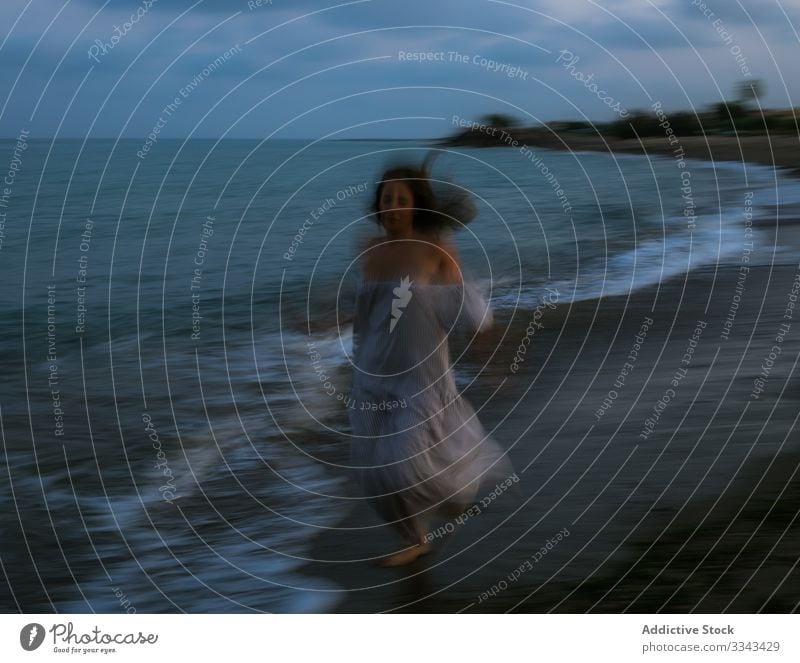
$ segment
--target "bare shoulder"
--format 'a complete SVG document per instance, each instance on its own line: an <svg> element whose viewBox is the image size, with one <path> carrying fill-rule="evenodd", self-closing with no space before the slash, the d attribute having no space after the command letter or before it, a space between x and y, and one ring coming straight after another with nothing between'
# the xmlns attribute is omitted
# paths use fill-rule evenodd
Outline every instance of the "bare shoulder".
<svg viewBox="0 0 800 663"><path fill-rule="evenodd" d="M377 267L380 263L380 249L376 249L381 242L382 237L368 237L359 241L358 246L359 255L358 260L360 262L362 275L365 279L375 279Z"/></svg>
<svg viewBox="0 0 800 663"><path fill-rule="evenodd" d="M460 263L457 249L451 237L447 236L439 236L433 244L433 250L438 264L437 279L443 283L456 283L462 281Z"/></svg>
<svg viewBox="0 0 800 663"><path fill-rule="evenodd" d="M361 240L358 245L359 257L362 263L373 263L378 259L381 252L380 246L382 242L382 237L369 237Z"/></svg>
<svg viewBox="0 0 800 663"><path fill-rule="evenodd" d="M367 251L372 248L376 246L381 242L383 238L378 236L363 238L359 241L358 246L360 251Z"/></svg>
<svg viewBox="0 0 800 663"><path fill-rule="evenodd" d="M447 235L441 235L434 240L433 244L437 251L443 256L449 256L456 260L458 259L458 254L456 245L451 236Z"/></svg>

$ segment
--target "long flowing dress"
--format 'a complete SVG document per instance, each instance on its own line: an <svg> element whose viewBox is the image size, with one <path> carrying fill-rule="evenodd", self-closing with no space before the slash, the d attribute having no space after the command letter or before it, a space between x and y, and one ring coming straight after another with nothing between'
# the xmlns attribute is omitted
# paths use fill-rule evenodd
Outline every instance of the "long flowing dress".
<svg viewBox="0 0 800 663"><path fill-rule="evenodd" d="M421 542L435 517L459 513L476 499L481 484L509 478L514 469L502 449L485 431L470 404L458 394L450 363L448 335L458 327L481 331L494 324L491 308L475 284L417 284L412 281L358 281L353 332L353 388L348 410L352 431L350 459L365 499L387 523L391 523L409 546Z"/></svg>

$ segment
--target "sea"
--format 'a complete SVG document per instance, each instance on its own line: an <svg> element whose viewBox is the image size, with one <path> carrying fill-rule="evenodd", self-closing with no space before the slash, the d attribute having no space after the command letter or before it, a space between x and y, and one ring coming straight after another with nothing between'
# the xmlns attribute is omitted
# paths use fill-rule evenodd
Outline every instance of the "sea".
<svg viewBox="0 0 800 663"><path fill-rule="evenodd" d="M349 392L353 309L361 239L378 233L368 209L384 166L421 160L433 152L432 177L437 190L456 188L471 192L478 215L454 235L466 278L479 282L498 315L530 310L555 290L561 303L623 295L701 267L740 263L746 251L752 263L792 262L796 255L753 221L781 204L800 204L800 183L771 167L621 154L559 152L542 149L443 147L431 141L159 140L148 150L140 139L34 139L0 140L0 340L2 468L0 472L0 609L8 612L310 612L330 610L340 598L336 585L314 574L313 542L324 530L340 526L358 499L348 478L347 418L340 396ZM455 367L459 384L472 379L468 364Z"/></svg>

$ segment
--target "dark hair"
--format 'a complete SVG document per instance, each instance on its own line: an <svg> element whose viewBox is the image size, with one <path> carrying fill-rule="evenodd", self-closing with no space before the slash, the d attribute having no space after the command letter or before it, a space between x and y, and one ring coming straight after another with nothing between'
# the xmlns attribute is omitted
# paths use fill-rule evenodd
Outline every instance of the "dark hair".
<svg viewBox="0 0 800 663"><path fill-rule="evenodd" d="M420 166L405 164L392 166L384 171L378 183L370 210L372 220L380 226L380 201L384 186L390 181L401 181L409 187L412 193L414 211L413 226L416 231L437 236L445 229L458 227L469 222L476 214L467 192L443 192L438 197L432 187L427 165L433 160L430 154Z"/></svg>

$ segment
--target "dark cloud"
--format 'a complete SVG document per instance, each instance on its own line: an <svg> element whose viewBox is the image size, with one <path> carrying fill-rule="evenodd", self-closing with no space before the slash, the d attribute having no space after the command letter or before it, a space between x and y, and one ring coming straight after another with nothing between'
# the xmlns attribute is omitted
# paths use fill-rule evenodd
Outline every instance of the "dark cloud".
<svg viewBox="0 0 800 663"><path fill-rule="evenodd" d="M292 125L292 135L316 135L329 128L396 114L476 116L507 104L517 104L545 120L576 114L556 91L591 114L607 110L554 61L562 48L580 55L580 70L595 77L626 106L647 103L638 78L655 97L667 99L681 95L662 57L698 107L719 97L707 80L710 75L728 92L739 74L728 47L708 20L686 0L656 4L675 23L675 27L651 5L631 0L606 0L601 7L571 3L515 1L542 13L484 0L377 0L334 9L292 21L303 14L342 4L341 0L275 0L250 12L245 1L205 0L150 43L168 23L194 3L183 0L158 0L124 38L96 64L89 61L86 51L96 39L109 40L116 25L143 5L138 0L110 1L96 18L92 15L105 4L99 0L72 0L33 52L34 45L61 6L36 0L7 40L0 59L0 81L8 90L28 59L3 119L4 126L15 126L26 119L52 75L36 119L52 133L72 94L92 64L94 69L63 126L68 135L80 135L105 97L129 65L139 56L99 118L94 132L113 136L137 102L143 102L125 135L146 134L166 102L214 60L237 43L243 48L205 79L166 130L169 135L183 136L200 117L240 82L232 102L227 101L203 123L203 135L221 134L244 110L289 85L235 129L236 135L267 135L285 118L300 117L305 110L343 95L382 88L419 86L463 88L466 93L410 89L402 93L374 93L331 105L326 112L312 112ZM796 37L782 32L787 20L759 0L751 0L744 5L767 18L758 26L769 35L768 44L784 71L793 70ZM736 3L717 2L727 28L735 34L752 65L770 66L769 54L752 27L736 18ZM456 51L470 60L467 64L398 62L398 51ZM470 62L474 56L526 70L530 80L515 80ZM293 85L304 76L355 60L379 57L386 59L338 68ZM10 26L21 9L0 4L0 22ZM781 90L774 67L762 75L772 95ZM701 52L712 73L707 73L689 44ZM70 53L58 64L72 41L86 27ZM247 80L271 62L296 52ZM796 77L785 77L796 93ZM163 74L149 93L148 87Z"/></svg>
<svg viewBox="0 0 800 663"><path fill-rule="evenodd" d="M669 9L676 14L690 19L698 17L703 20L714 20L719 19L730 26L746 24L750 25L755 24L759 26L778 24L788 25L787 19L797 27L800 22L800 13L796 0L698 0L694 5L692 0L673 0ZM700 6L701 2L705 4L708 13L713 11L713 16L705 16Z"/></svg>

